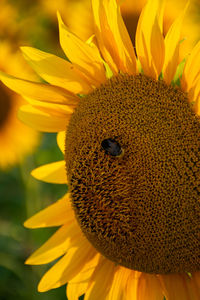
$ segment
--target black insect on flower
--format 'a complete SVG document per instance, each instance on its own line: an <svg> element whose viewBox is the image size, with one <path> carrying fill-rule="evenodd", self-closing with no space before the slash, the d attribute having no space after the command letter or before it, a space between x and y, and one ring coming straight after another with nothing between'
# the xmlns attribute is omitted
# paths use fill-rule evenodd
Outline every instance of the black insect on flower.
<svg viewBox="0 0 200 300"><path fill-rule="evenodd" d="M120 145L116 140L110 138L108 139L104 139L101 144L102 148L104 149L106 153L111 155L114 156L120 156L123 152L123 151Z"/></svg>

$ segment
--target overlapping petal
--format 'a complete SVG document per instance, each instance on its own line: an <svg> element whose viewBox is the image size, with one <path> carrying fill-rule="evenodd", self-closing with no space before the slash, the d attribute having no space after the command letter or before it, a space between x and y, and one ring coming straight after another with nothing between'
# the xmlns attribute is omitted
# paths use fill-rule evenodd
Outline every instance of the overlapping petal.
<svg viewBox="0 0 200 300"><path fill-rule="evenodd" d="M162 26L161 28L162 21L161 19L163 10L164 0L149 0L146 5L143 9L138 22L136 34L136 49L138 57L142 66L142 68L145 74L156 79L157 79L161 72L163 67L165 51L164 43L164 39L162 33Z"/></svg>
<svg viewBox="0 0 200 300"><path fill-rule="evenodd" d="M190 101L193 100L194 107L193 105L194 110L197 115L200 115L200 75L196 83L192 89L191 89L189 93Z"/></svg>
<svg viewBox="0 0 200 300"><path fill-rule="evenodd" d="M53 85L45 84L31 81L22 79L0 72L0 80L7 86L12 90L21 95L29 98L44 102L65 105L74 108L77 104L79 100L79 97L78 97L72 93Z"/></svg>
<svg viewBox="0 0 200 300"><path fill-rule="evenodd" d="M102 299L106 299L107 295L108 297L110 287L113 281L113 278L116 271L116 267L114 263L102 257L101 256L101 260L93 273L89 282L88 288L85 295L85 300Z"/></svg>
<svg viewBox="0 0 200 300"><path fill-rule="evenodd" d="M182 25L187 8L188 8L189 2L188 2L185 8L179 17L174 22L171 26L165 38L165 58L163 68L163 77L166 83L170 84L175 74L178 65L180 61L180 50L181 40L180 42Z"/></svg>
<svg viewBox="0 0 200 300"><path fill-rule="evenodd" d="M133 272L132 270L119 266L116 271L114 275L112 283L110 287L110 290L108 294L107 300L127 300L127 296L126 291L127 282L131 272Z"/></svg>
<svg viewBox="0 0 200 300"><path fill-rule="evenodd" d="M31 172L31 175L37 179L46 182L60 184L67 184L67 179L65 166L65 162L64 160L62 161L55 162L48 164L44 165L35 169Z"/></svg>
<svg viewBox="0 0 200 300"><path fill-rule="evenodd" d="M199 41L193 49L185 64L184 70L182 75L181 86L184 91L188 93L189 99L192 102L196 102L199 96L199 92L200 74L200 67L199 69L200 63L200 43Z"/></svg>
<svg viewBox="0 0 200 300"><path fill-rule="evenodd" d="M164 296L161 286L160 282L156 275L152 274L142 273L140 277L139 278L138 283L137 296L137 300L143 300L147 299L152 300L163 300Z"/></svg>
<svg viewBox="0 0 200 300"><path fill-rule="evenodd" d="M80 242L78 247L74 247L69 250L66 255L59 260L43 277L40 282L38 288L39 291L42 292L46 291L50 289L59 287L71 280L72 278L78 274L85 264L92 260L95 256L96 252L89 242L84 238L80 241Z"/></svg>
<svg viewBox="0 0 200 300"><path fill-rule="evenodd" d="M59 14L58 15L59 27L60 39L60 43L63 50L68 58L73 64L75 66L86 76L91 84L95 86L98 86L106 80L105 71L104 65L97 47L93 44L91 45L83 41L75 35L69 31L63 22Z"/></svg>
<svg viewBox="0 0 200 300"><path fill-rule="evenodd" d="M58 86L76 94L86 94L92 91L92 87L81 72L72 64L67 61L56 56L31 47L21 47L22 51L25 57L36 72L44 79L48 82L54 85Z"/></svg>
<svg viewBox="0 0 200 300"><path fill-rule="evenodd" d="M50 262L65 254L68 250L69 249L75 246L78 246L82 238L83 238L82 233L76 222L74 218L72 220L68 219L68 221L65 225L60 228L38 249L27 259L26 264L30 264L34 265L45 264Z"/></svg>
<svg viewBox="0 0 200 300"><path fill-rule="evenodd" d="M128 33L123 21L120 11L120 9L115 0L102 0L104 1L96 0L92 1L95 25L95 29L97 38L100 49L105 60L107 62L114 73L118 73L120 71L130 74L136 74L137 70L136 59L134 49Z"/></svg>
<svg viewBox="0 0 200 300"><path fill-rule="evenodd" d="M161 282L163 285L164 292L167 299L172 300L178 299L185 300L197 300L196 295L194 299L193 296L193 292L189 286L189 281L191 280L187 274L170 274L166 275L159 275L159 280L160 278Z"/></svg>
<svg viewBox="0 0 200 300"><path fill-rule="evenodd" d="M72 220L73 217L74 219L74 213L72 213L71 204L69 198L70 200L70 196L71 195L67 194L59 200L53 204L42 210L27 220L24 224L25 227L30 228L37 228L50 227L59 226L64 224L68 222L68 220Z"/></svg>
<svg viewBox="0 0 200 300"><path fill-rule="evenodd" d="M85 294L86 291L88 286L89 281L93 273L99 262L100 258L101 255L98 253L97 252L93 259L84 265L84 266L76 276L71 280L70 281L67 286L67 296L69 300L78 300L81 295Z"/></svg>
<svg viewBox="0 0 200 300"><path fill-rule="evenodd" d="M126 287L126 291L127 299L137 299L138 289L138 281L141 275L141 273L136 271L134 271L132 270L129 275L128 279L127 280Z"/></svg>
<svg viewBox="0 0 200 300"><path fill-rule="evenodd" d="M200 299L200 271L196 272L195 271L192 275L192 283L191 283L193 287L194 293L195 294L197 299Z"/></svg>
<svg viewBox="0 0 200 300"><path fill-rule="evenodd" d="M39 131L46 132L57 132L65 130L71 116L71 113L67 114L59 112L49 111L47 108L42 110L31 105L23 105L20 109L18 113L18 116L20 120L29 126Z"/></svg>

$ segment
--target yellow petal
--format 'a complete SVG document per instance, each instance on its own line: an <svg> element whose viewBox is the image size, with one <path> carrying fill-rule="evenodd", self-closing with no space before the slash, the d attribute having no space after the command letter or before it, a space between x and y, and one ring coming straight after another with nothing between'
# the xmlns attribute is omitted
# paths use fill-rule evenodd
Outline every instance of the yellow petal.
<svg viewBox="0 0 200 300"><path fill-rule="evenodd" d="M30 228L37 228L50 227L59 226L65 224L70 219L73 217L69 194L66 194L66 195L55 203L42 210L27 220L24 224L25 227Z"/></svg>
<svg viewBox="0 0 200 300"><path fill-rule="evenodd" d="M190 280L188 276L183 274L170 274L168 275L160 275L158 276L163 286L165 293L165 297L170 300L180 299L183 300L193 300L193 298L191 298L190 290L188 288L187 284L187 280ZM185 278L188 277L187 279Z"/></svg>
<svg viewBox="0 0 200 300"><path fill-rule="evenodd" d="M65 151L65 138L66 132L64 131L62 131L58 133L57 136L57 143L62 153L66 152Z"/></svg>
<svg viewBox="0 0 200 300"><path fill-rule="evenodd" d="M82 233L75 221L74 217L71 221L66 224L59 229L38 249L26 260L26 264L35 265L45 264L50 262L65 254L68 250L69 249L73 247L78 245L82 238ZM72 223L73 221L73 224L69 224Z"/></svg>
<svg viewBox="0 0 200 300"><path fill-rule="evenodd" d="M24 96L22 97L30 104L35 107L43 111L48 111L51 115L51 111L54 114L59 113L66 114L73 113L74 109L74 107L76 107L80 99L78 99L77 103L69 104L71 105L56 104L52 102L40 101Z"/></svg>
<svg viewBox="0 0 200 300"><path fill-rule="evenodd" d="M137 296L137 300L146 300L144 299L153 300L163 300L164 297L159 279L153 274L142 273L140 277L139 278L138 283ZM174 298L174 300L177 299L182 299L180 298Z"/></svg>
<svg viewBox="0 0 200 300"><path fill-rule="evenodd" d="M76 1L68 1L67 4L63 1L63 10L62 7L60 9L64 15L63 15L71 31L81 38L81 39L85 41L94 33L93 24L93 18L91 4L91 0L80 0Z"/></svg>
<svg viewBox="0 0 200 300"><path fill-rule="evenodd" d="M198 272L194 272L192 275L192 277L196 283L196 284L199 289L200 292L200 271L196 271Z"/></svg>
<svg viewBox="0 0 200 300"><path fill-rule="evenodd" d="M120 11L119 5L117 5L116 0L102 0L104 1L97 0L93 0L92 3L93 7L93 11L96 29L95 29L100 49L106 62L108 63L114 73L116 73L120 70L125 73L134 74L137 72L136 59L134 49L128 33L123 21Z"/></svg>
<svg viewBox="0 0 200 300"><path fill-rule="evenodd" d="M191 283L193 287L195 298L194 296L194 300L196 300L200 299L200 272L195 272L192 274L192 278Z"/></svg>
<svg viewBox="0 0 200 300"><path fill-rule="evenodd" d="M50 132L57 132L65 130L71 116L71 114L65 115L67 114L57 113L49 113L49 111L42 110L37 108L30 105L25 105L20 108L18 115L19 119L29 126L39 131Z"/></svg>
<svg viewBox="0 0 200 300"><path fill-rule="evenodd" d="M65 162L64 160L62 161L55 162L48 164L44 165L33 170L31 173L32 176L37 179L46 182L60 184L67 184L66 170L65 166Z"/></svg>
<svg viewBox="0 0 200 300"><path fill-rule="evenodd" d="M198 79L198 80L195 85L191 88L190 89L188 93L188 99L193 102L193 108L196 114L199 115L200 115L200 75Z"/></svg>
<svg viewBox="0 0 200 300"><path fill-rule="evenodd" d="M67 254L58 261L43 277L40 282L38 287L38 291L42 292L55 288L59 287L65 284L78 274L85 264L92 260L96 252L89 242L88 242L85 237L82 241L81 239L79 246L70 249Z"/></svg>
<svg viewBox="0 0 200 300"><path fill-rule="evenodd" d="M109 290L113 280L115 272L117 269L114 263L102 257L101 260L95 270L90 280L88 288L85 295L85 300L102 299L106 299L107 295L108 297Z"/></svg>
<svg viewBox="0 0 200 300"><path fill-rule="evenodd" d="M67 298L70 300L78 300L81 295L85 294L85 293L87 289L88 283L95 269L99 262L100 256L100 255L101 254L97 253L92 260L85 264L84 266L78 274L71 280L70 281L67 286Z"/></svg>
<svg viewBox="0 0 200 300"><path fill-rule="evenodd" d="M122 267L118 267L117 270L114 275L113 281L108 294L107 300L127 300L126 288L128 279L132 270ZM131 299L130 297L129 299Z"/></svg>
<svg viewBox="0 0 200 300"><path fill-rule="evenodd" d="M60 43L63 50L70 61L88 78L90 83L96 86L104 82L105 82L106 78L105 73L105 69L101 58L98 50L94 44L92 46L84 42L68 30L64 24L59 14L58 15L59 27L60 39Z"/></svg>
<svg viewBox="0 0 200 300"><path fill-rule="evenodd" d="M181 85L182 89L186 92L188 92L190 99L190 101L194 102L197 100L198 94L195 90L198 88L198 83L200 79L200 67L199 69L200 63L200 40L195 47L193 49L185 64L181 81Z"/></svg>
<svg viewBox="0 0 200 300"><path fill-rule="evenodd" d="M136 33L136 46L137 54L139 58L143 70L145 74L156 79L157 79L160 74L161 73L164 61L164 54L165 50L164 45L164 39L162 33L161 23L161 18L163 10L164 0L149 0L146 5L143 9L138 22Z"/></svg>
<svg viewBox="0 0 200 300"><path fill-rule="evenodd" d="M167 84L170 84L175 74L178 65L180 61L179 53L180 49L180 42L182 25L185 14L189 4L189 2L188 2L185 8L179 17L174 22L171 26L165 38L165 59L163 69L163 75L164 79Z"/></svg>
<svg viewBox="0 0 200 300"><path fill-rule="evenodd" d="M198 284L195 279L194 273L190 275L193 275L191 276L190 276L187 274L184 275L186 284L187 286L188 293L190 297L189 300L199 300L200 298L200 277L199 280L199 287ZM194 272L197 273L199 272Z"/></svg>
<svg viewBox="0 0 200 300"><path fill-rule="evenodd" d="M52 54L44 52L34 48L28 47L21 47L23 53L25 57L28 61L34 70L44 79L48 82L52 84L63 88L67 90L76 94L86 94L93 90L92 88L86 80L81 72L72 64L67 61L56 56Z"/></svg>
<svg viewBox="0 0 200 300"><path fill-rule="evenodd" d="M23 96L37 100L51 103L62 104L72 107L72 108L76 107L76 106L79 101L79 97L61 88L52 85L40 83L22 79L0 72L0 79L4 84L17 93Z"/></svg>
<svg viewBox="0 0 200 300"><path fill-rule="evenodd" d="M129 276L127 280L127 284L126 289L127 299L137 299L138 289L138 282L139 278L141 275L141 273L136 271L131 271Z"/></svg>

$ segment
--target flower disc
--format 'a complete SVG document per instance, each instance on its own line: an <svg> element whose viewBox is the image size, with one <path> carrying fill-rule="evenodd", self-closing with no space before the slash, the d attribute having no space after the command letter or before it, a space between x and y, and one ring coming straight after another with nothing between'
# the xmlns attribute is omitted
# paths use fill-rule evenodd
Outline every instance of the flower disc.
<svg viewBox="0 0 200 300"><path fill-rule="evenodd" d="M112 261L125 267L144 272L165 274L176 272L189 272L200 270L200 236L199 225L200 207L199 203L200 193L200 121L191 108L188 102L187 95L180 90L166 84L162 81L156 81L143 75L132 76L126 75L120 75L113 78L90 94L82 98L71 119L67 130L65 159L73 207L78 221L83 232L96 249Z"/></svg>

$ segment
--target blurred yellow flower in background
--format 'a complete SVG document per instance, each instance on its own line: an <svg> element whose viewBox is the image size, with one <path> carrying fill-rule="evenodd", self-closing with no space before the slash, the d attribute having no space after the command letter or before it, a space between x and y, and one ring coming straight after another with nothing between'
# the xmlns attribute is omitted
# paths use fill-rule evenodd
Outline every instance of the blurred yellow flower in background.
<svg viewBox="0 0 200 300"><path fill-rule="evenodd" d="M22 161L23 157L29 153L33 152L38 142L38 133L34 130L31 129L18 120L17 115L19 107L24 103L23 99L8 89L2 84L0 86L0 169L4 169ZM17 12L13 6L3 0L0 4L1 15L0 18L0 36L1 40L0 45L0 69L11 74L20 76L24 78L27 76L35 81L37 77L31 69L27 65L18 49L20 42L21 44L20 30L17 21Z"/></svg>
<svg viewBox="0 0 200 300"><path fill-rule="evenodd" d="M19 121L17 116L19 107L25 102L22 98L14 93L8 89L1 83L0 86L0 153L0 168L4 169L22 161L23 157L29 153L33 152L38 142L38 133L34 130L25 125L20 121ZM23 60L20 53L12 52L12 46L7 42L1 42L0 49L0 68L5 71L11 74L16 74L20 75L25 74L30 76L32 72L24 72L28 69ZM33 76L32 78L34 79L37 77Z"/></svg>
<svg viewBox="0 0 200 300"><path fill-rule="evenodd" d="M37 289L42 292L67 284L67 295L69 300L75 300L85 293L85 300L105 299L114 300L128 299L147 300L176 300L196 300L200 299L199 222L199 187L200 111L200 41L194 46L184 65L178 65L182 58L182 28L188 8L187 4L174 21L167 32L163 34L163 23L164 1L149 0L141 12L137 25L135 41L136 54L120 13L120 9L115 0L93 0L91 14L95 20L91 37L86 41L71 32L58 14L61 47L69 60L62 59L54 55L29 47L21 47L25 57L33 68L47 83L41 83L14 77L1 72L0 78L10 88L26 98L29 104L20 107L19 116L24 122L39 131L58 132L57 141L64 156L64 160L39 167L33 171L32 175L41 180L54 183L68 183L69 191L64 197L26 221L25 226L32 228L60 226L50 239L27 259L27 264L45 264L60 258L43 277Z"/></svg>
<svg viewBox="0 0 200 300"><path fill-rule="evenodd" d="M58 11L62 12L62 16L70 30L75 33L84 40L87 40L93 33L94 32L93 27L94 26L93 22L93 18L91 12L91 1L89 0L80 0L76 1L72 0L60 0L56 1L52 0L46 1L48 0L40 0L42 5L44 8L44 10L48 12L50 16L54 21L57 24L56 12Z"/></svg>

